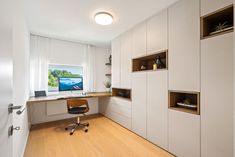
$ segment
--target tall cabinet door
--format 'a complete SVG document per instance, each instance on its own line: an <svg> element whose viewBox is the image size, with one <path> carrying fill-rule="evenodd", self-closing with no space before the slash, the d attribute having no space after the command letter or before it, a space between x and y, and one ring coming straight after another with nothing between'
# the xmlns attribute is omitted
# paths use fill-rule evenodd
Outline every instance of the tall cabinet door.
<svg viewBox="0 0 235 157"><path fill-rule="evenodd" d="M132 33L131 31L126 33L121 36L121 68L121 88L131 88L131 65L132 47Z"/></svg>
<svg viewBox="0 0 235 157"><path fill-rule="evenodd" d="M120 62L121 46L121 42L120 37L117 38L112 41L112 65L111 69L112 73L112 87L120 88Z"/></svg>
<svg viewBox="0 0 235 157"><path fill-rule="evenodd" d="M133 51L133 55L131 56L135 57L133 58L142 56L146 55L146 23L144 22L136 26L133 30L133 46L134 44Z"/></svg>
<svg viewBox="0 0 235 157"><path fill-rule="evenodd" d="M179 111L171 110L169 110L169 152L170 152L179 157L200 157L200 117L201 116L192 114ZM206 156L209 157L213 157L211 156Z"/></svg>
<svg viewBox="0 0 235 157"><path fill-rule="evenodd" d="M215 37L207 39L201 41L201 135L202 157L223 157L221 156L232 157L233 155L233 59L233 32L228 34L222 35Z"/></svg>
<svg viewBox="0 0 235 157"><path fill-rule="evenodd" d="M167 71L159 71L155 72L148 72L147 75L147 139L152 142L161 147L167 150L168 148L168 98Z"/></svg>
<svg viewBox="0 0 235 157"><path fill-rule="evenodd" d="M132 131L145 138L146 138L146 85L146 75L148 75L144 72L137 72L132 74Z"/></svg>
<svg viewBox="0 0 235 157"><path fill-rule="evenodd" d="M200 91L200 31L199 4L199 0L180 0L169 8L169 87L171 90L196 91Z"/></svg>
<svg viewBox="0 0 235 157"><path fill-rule="evenodd" d="M167 42L168 22L167 14L168 14L167 10L164 10L148 20L147 23L147 54L149 54L160 51L165 50L168 48Z"/></svg>
<svg viewBox="0 0 235 157"><path fill-rule="evenodd" d="M233 0L201 0L201 16L203 16L210 13L222 8L223 8L229 5L233 4Z"/></svg>

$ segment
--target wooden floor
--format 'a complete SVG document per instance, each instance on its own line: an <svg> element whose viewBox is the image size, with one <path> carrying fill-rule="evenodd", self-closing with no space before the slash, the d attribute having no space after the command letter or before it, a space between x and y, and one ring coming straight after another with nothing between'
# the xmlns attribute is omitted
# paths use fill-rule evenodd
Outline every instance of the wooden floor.
<svg viewBox="0 0 235 157"><path fill-rule="evenodd" d="M102 116L97 116L88 119L90 125L88 133L86 133L82 130L76 131L74 135L70 136L68 132L64 130L65 125L71 123L71 120L62 121L44 124L37 125L32 127L28 140L25 152L24 157L174 157L165 151L140 137L119 125L107 118Z"/></svg>

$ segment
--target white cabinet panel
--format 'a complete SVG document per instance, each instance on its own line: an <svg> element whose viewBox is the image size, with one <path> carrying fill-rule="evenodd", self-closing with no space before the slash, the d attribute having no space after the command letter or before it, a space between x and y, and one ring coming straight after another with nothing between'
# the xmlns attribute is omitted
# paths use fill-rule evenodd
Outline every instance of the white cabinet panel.
<svg viewBox="0 0 235 157"><path fill-rule="evenodd" d="M210 157L208 156L219 157L223 156L229 157L233 156L233 118L233 59L233 32L228 34L222 35L204 40L201 41L201 127L202 153L202 157Z"/></svg>
<svg viewBox="0 0 235 157"><path fill-rule="evenodd" d="M130 32L126 32L128 33L123 34L121 38L121 63L120 61L121 67L121 88L131 88L131 65L132 47L132 33Z"/></svg>
<svg viewBox="0 0 235 157"><path fill-rule="evenodd" d="M121 115L115 112L111 112L111 115L110 113L109 118L118 123L124 127L128 129L131 129L131 119Z"/></svg>
<svg viewBox="0 0 235 157"><path fill-rule="evenodd" d="M222 8L223 8L229 5L233 4L233 0L201 0L201 16L203 16L210 13Z"/></svg>
<svg viewBox="0 0 235 157"><path fill-rule="evenodd" d="M143 137L146 138L146 85L147 87L146 82L147 77L145 72L138 72L132 74L132 128L133 132L134 132Z"/></svg>
<svg viewBox="0 0 235 157"><path fill-rule="evenodd" d="M179 157L200 157L200 116L198 115L191 114L178 111L170 110L169 111L169 151L175 155Z"/></svg>
<svg viewBox="0 0 235 157"><path fill-rule="evenodd" d="M112 42L112 65L111 69L112 77L111 82L112 80L112 87L120 88L120 65L121 67L120 63L121 47L121 41L119 37L115 39Z"/></svg>
<svg viewBox="0 0 235 157"><path fill-rule="evenodd" d="M62 114L66 114L67 112L67 104L66 100L59 100L61 101L55 100L57 101L49 101L45 104L47 104L47 114L48 116L53 115Z"/></svg>
<svg viewBox="0 0 235 157"><path fill-rule="evenodd" d="M131 129L131 101L125 100L122 98L114 97L110 97L112 98L100 98L99 103L99 112L116 122L125 127L129 129Z"/></svg>
<svg viewBox="0 0 235 157"><path fill-rule="evenodd" d="M200 37L199 4L199 0L180 0L169 8L169 68L169 86L170 90L196 91L200 91Z"/></svg>
<svg viewBox="0 0 235 157"><path fill-rule="evenodd" d="M167 21L167 14L168 14L167 10L164 10L153 17L147 21L147 54L148 54L164 50L168 49L167 42L167 32L168 28Z"/></svg>
<svg viewBox="0 0 235 157"><path fill-rule="evenodd" d="M168 100L167 71L159 71L157 72L148 72L147 75L147 139L152 142L167 150L168 148Z"/></svg>
<svg viewBox="0 0 235 157"><path fill-rule="evenodd" d="M129 100L124 100L123 98L113 97L112 97L110 102L112 103L110 104L113 104L112 110L117 113L128 118L131 118L131 101Z"/></svg>
<svg viewBox="0 0 235 157"><path fill-rule="evenodd" d="M144 22L136 26L133 30L133 54L132 56L133 58L146 55L146 23Z"/></svg>

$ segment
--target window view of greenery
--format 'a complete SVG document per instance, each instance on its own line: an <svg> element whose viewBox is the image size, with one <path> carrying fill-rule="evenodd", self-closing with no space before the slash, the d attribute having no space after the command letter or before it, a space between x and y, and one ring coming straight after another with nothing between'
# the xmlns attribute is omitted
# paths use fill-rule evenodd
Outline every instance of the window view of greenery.
<svg viewBox="0 0 235 157"><path fill-rule="evenodd" d="M61 77L83 77L83 67L81 66L74 66L62 65L58 65L50 64L48 70L48 90L49 92L58 91L59 89L58 85L59 83L58 78Z"/></svg>

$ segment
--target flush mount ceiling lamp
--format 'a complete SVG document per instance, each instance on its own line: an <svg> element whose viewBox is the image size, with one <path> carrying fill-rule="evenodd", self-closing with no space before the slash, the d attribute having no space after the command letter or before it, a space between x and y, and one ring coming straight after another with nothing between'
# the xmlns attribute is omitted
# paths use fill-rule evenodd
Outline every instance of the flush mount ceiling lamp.
<svg viewBox="0 0 235 157"><path fill-rule="evenodd" d="M95 17L95 21L97 24L104 25L110 25L113 21L113 17L110 13L104 12L99 12L95 14L94 19Z"/></svg>

